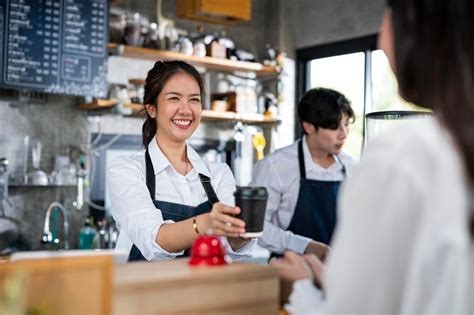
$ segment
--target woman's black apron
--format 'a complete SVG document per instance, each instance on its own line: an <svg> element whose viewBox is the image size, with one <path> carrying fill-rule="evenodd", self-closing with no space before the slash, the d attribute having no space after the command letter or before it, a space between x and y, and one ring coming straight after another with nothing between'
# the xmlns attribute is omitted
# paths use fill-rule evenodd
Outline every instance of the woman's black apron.
<svg viewBox="0 0 474 315"><path fill-rule="evenodd" d="M341 181L329 181L311 180L306 178L302 140L298 142L298 156L300 175L300 188L297 202L292 219L287 230L291 231L297 235L301 235L326 244L330 243L336 223L337 217L336 211L337 207L337 195ZM346 176L346 169L337 156L335 156L341 164L344 177Z"/></svg>
<svg viewBox="0 0 474 315"><path fill-rule="evenodd" d="M210 182L210 178L200 173L199 174L200 180L206 193L208 200L195 207L181 204L158 200L155 200L155 178L154 169L147 149L145 153L146 167L146 184L154 204L157 209L161 210L162 214L164 220L172 220L176 222L191 218L198 215L209 212L212 208L213 203L220 202ZM128 262L146 260L138 248L134 244L129 252ZM189 256L189 249L187 249L182 257Z"/></svg>

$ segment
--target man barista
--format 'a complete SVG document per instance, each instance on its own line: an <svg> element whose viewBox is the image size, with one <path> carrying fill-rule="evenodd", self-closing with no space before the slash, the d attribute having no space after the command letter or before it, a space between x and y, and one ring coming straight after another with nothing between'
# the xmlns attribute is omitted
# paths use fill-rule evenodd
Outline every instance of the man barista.
<svg viewBox="0 0 474 315"><path fill-rule="evenodd" d="M354 162L353 157L342 151L349 129L349 125L354 119L354 113L347 98L339 92L324 88L316 88L307 92L298 104L298 115L305 135L295 143L278 150L255 164L251 186L265 186L269 192L263 236L259 240L259 245L268 249L275 255L281 254L287 249L301 254L312 253L324 259L327 253L336 222L336 201L340 184L345 178Z"/></svg>

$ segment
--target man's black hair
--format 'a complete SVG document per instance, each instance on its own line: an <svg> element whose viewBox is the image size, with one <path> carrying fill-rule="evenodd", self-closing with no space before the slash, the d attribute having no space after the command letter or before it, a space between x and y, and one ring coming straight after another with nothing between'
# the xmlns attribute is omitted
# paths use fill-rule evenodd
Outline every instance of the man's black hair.
<svg viewBox="0 0 474 315"><path fill-rule="evenodd" d="M301 123L306 122L310 123L317 128L322 128L334 130L338 128L342 119L342 114L344 113L348 115L350 119L354 120L355 116L349 100L342 94L334 90L325 88L314 88L305 93L298 105L298 115Z"/></svg>

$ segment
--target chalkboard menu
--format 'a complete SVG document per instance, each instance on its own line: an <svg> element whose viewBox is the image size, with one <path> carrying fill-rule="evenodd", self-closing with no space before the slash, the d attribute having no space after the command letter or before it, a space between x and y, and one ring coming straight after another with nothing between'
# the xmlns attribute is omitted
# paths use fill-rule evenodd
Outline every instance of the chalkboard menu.
<svg viewBox="0 0 474 315"><path fill-rule="evenodd" d="M0 85L7 88L40 90L51 93L104 97L107 91L106 73L107 69L108 13L108 0L0 0Z"/></svg>

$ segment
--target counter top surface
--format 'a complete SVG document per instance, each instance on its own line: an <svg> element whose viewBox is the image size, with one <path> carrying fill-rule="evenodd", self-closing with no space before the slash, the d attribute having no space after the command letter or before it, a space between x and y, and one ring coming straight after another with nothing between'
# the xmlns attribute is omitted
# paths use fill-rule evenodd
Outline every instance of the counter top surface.
<svg viewBox="0 0 474 315"><path fill-rule="evenodd" d="M219 266L189 266L187 257L170 261L152 262L138 262L115 266L113 279L114 315L123 315L132 314L139 309L141 314L204 314L208 315L221 314L231 315L262 314L277 314L279 302L279 281L275 271L268 266L244 263L235 263Z"/></svg>
<svg viewBox="0 0 474 315"><path fill-rule="evenodd" d="M125 286L137 283L144 284L148 283L152 284L158 282L162 283L167 282L174 282L187 281L192 278L195 281L205 280L207 282L224 278L228 280L243 280L252 278L266 278L276 276L275 271L266 266L253 264L237 263L233 263L228 265L208 267L209 266L189 266L187 257L171 261L151 262L140 262L118 265L115 267L114 282L114 286Z"/></svg>

